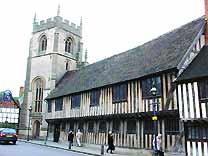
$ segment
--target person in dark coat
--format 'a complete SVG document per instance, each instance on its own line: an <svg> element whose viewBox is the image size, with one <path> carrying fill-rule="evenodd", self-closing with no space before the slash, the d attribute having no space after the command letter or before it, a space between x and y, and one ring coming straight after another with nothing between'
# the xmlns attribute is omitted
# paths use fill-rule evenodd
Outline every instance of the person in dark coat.
<svg viewBox="0 0 208 156"><path fill-rule="evenodd" d="M110 153L114 153L112 151L116 150L115 149L115 147L113 143L114 141L113 136L111 131L109 131L108 138L108 143L107 154L110 149Z"/></svg>
<svg viewBox="0 0 208 156"><path fill-rule="evenodd" d="M68 136L69 148L70 150L72 145L73 147L73 141L74 135L72 131L69 131Z"/></svg>

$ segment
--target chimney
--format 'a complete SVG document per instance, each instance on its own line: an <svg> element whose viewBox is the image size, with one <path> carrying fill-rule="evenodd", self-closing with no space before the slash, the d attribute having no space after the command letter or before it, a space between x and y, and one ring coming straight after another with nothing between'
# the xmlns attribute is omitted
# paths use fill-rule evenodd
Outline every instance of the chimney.
<svg viewBox="0 0 208 156"><path fill-rule="evenodd" d="M19 97L21 97L24 93L24 87L21 86L19 92Z"/></svg>
<svg viewBox="0 0 208 156"><path fill-rule="evenodd" d="M208 18L208 0L204 0L205 12L206 28L205 29L205 45L208 45L208 26L207 22Z"/></svg>

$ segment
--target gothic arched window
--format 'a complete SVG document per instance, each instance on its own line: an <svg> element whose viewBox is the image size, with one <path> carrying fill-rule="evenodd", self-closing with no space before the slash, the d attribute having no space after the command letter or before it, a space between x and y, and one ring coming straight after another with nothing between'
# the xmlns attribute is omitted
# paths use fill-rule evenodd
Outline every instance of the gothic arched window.
<svg viewBox="0 0 208 156"><path fill-rule="evenodd" d="M40 40L40 46L39 47L40 51L45 51L47 48L47 37L44 35L43 35Z"/></svg>
<svg viewBox="0 0 208 156"><path fill-rule="evenodd" d="M72 38L68 37L66 41L65 42L65 52L71 53L72 51Z"/></svg>
<svg viewBox="0 0 208 156"><path fill-rule="evenodd" d="M35 106L34 111L37 112L42 112L42 108L43 94L43 82L41 78L38 78L34 81L33 85L34 85L33 89L33 93L34 99L33 97L34 103L34 108Z"/></svg>

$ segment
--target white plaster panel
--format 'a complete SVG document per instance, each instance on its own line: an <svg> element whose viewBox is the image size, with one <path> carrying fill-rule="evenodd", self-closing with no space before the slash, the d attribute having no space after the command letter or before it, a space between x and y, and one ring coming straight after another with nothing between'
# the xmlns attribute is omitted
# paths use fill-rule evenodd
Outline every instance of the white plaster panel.
<svg viewBox="0 0 208 156"><path fill-rule="evenodd" d="M186 88L186 84L183 84L183 94L184 108L184 115L187 120L188 117L188 109L187 96Z"/></svg>
<svg viewBox="0 0 208 156"><path fill-rule="evenodd" d="M197 82L194 82L194 86L195 98L195 103L196 113L196 117L199 118L200 118L200 111L199 106L199 102L198 89Z"/></svg>
<svg viewBox="0 0 208 156"><path fill-rule="evenodd" d="M194 118L194 111L193 98L192 87L191 83L188 83L188 91L189 97L190 111L190 117L193 118Z"/></svg>
<svg viewBox="0 0 208 156"><path fill-rule="evenodd" d="M178 98L179 102L178 100L179 104L179 110L180 118L183 118L183 114L182 111L183 113L182 107L182 103L183 105L182 100L182 96L181 89L181 85L178 85Z"/></svg>

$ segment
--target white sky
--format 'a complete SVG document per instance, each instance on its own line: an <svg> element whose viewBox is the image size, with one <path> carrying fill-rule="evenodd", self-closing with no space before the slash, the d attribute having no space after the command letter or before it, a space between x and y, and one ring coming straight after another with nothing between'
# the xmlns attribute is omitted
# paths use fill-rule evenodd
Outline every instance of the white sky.
<svg viewBox="0 0 208 156"><path fill-rule="evenodd" d="M0 91L7 90L7 89L11 90L14 96L18 96L19 87L24 85L26 74L27 59L29 52L29 41L31 36L34 13L36 12L38 21L46 19L50 17L56 16L58 4L61 6L61 16L66 19L79 25L81 15L83 19L83 37L84 49L88 48L88 61L92 63L133 48L139 45L155 38L184 24L204 15L204 0L7 0L5 1L1 1L0 10L0 57Z"/></svg>

